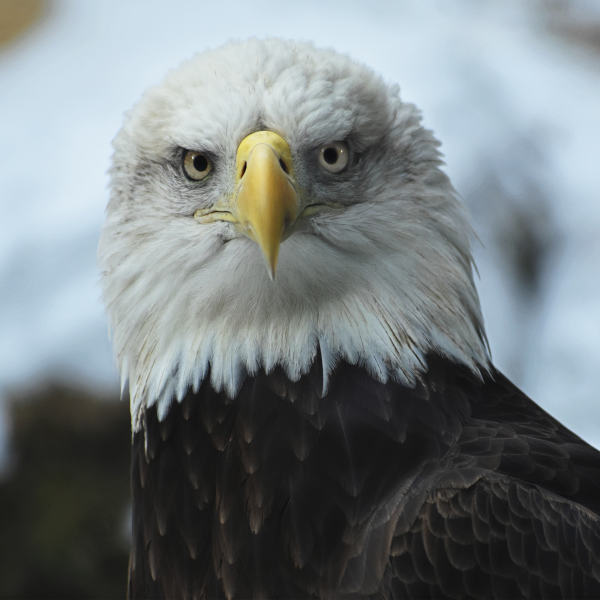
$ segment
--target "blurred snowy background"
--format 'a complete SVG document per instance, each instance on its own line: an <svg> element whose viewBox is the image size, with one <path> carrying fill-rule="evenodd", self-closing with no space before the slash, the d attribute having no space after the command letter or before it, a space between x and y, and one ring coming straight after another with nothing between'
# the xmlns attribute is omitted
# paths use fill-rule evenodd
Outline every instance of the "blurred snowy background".
<svg viewBox="0 0 600 600"><path fill-rule="evenodd" d="M101 302L95 254L105 208L112 139L120 126L123 112L135 103L145 88L161 79L167 70L197 52L235 38L272 35L309 40L350 54L401 85L402 97L422 108L425 122L442 142L449 175L473 212L481 244L476 245L480 292L494 363L538 403L588 441L600 447L600 43L600 2L580 0L570 2L478 0L404 1L305 0L294 4L263 0L244 2L70 0L42 3L29 1L41 9L39 21L0 48L0 400L53 380L107 394L117 394L118 382ZM3 403L0 438L5 447L10 420ZM0 1L0 22L8 20L9 1Z"/></svg>

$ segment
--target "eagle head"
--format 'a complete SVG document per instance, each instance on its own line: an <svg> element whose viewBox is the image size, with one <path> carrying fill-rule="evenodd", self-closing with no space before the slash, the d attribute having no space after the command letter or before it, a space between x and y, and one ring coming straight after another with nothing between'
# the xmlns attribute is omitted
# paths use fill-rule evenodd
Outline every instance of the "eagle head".
<svg viewBox="0 0 600 600"><path fill-rule="evenodd" d="M137 431L144 408L158 402L159 415L165 415L171 403L209 377L213 387L234 397L246 376L280 366L293 382L309 370L316 357L323 362L323 393L327 392L327 377L339 360L361 365L381 382L391 378L411 386L426 368L425 354L434 350L477 371L488 366L484 329L472 272L470 218L441 167L438 140L422 126L419 110L399 98L399 89L349 57L305 43L253 39L199 54L166 76L162 83L148 90L129 114L114 141L110 199L99 251L104 300L114 332L114 344L124 383L129 379L134 427Z"/></svg>

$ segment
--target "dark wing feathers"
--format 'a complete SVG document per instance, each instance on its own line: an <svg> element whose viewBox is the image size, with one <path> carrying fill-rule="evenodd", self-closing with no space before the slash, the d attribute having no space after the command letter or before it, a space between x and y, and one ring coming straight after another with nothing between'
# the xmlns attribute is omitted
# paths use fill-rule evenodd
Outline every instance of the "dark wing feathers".
<svg viewBox="0 0 600 600"><path fill-rule="evenodd" d="M471 423L488 438L477 450L478 439L474 441L471 449L467 445L466 453L474 455L489 468L505 475L540 486L590 509L600 515L600 453L583 441L535 404L499 373L495 371L493 380L486 381L482 389L484 393L481 401L473 404ZM458 445L459 450L465 453L460 439Z"/></svg>
<svg viewBox="0 0 600 600"><path fill-rule="evenodd" d="M394 538L389 568L392 575L392 590L396 598L438 598L442 597L507 598L535 597L552 598L600 598L600 554L598 550L600 527L597 519L584 509L535 487L504 478L482 478L476 485L464 490L438 490L423 504L416 520L409 530Z"/></svg>
<svg viewBox="0 0 600 600"><path fill-rule="evenodd" d="M153 407L146 412L143 431L134 434L132 464L133 525L129 590L130 598L269 598L344 597L413 598L600 597L600 534L597 516L600 510L600 454L540 409L496 371L480 380L463 368L432 354L428 357L429 371L414 388L376 382L361 368L340 364L332 378L328 395L321 397L322 375L318 358L312 372L293 383L280 370L247 378L238 397L232 400L205 382L196 394L190 391L181 403L174 402L162 423Z"/></svg>

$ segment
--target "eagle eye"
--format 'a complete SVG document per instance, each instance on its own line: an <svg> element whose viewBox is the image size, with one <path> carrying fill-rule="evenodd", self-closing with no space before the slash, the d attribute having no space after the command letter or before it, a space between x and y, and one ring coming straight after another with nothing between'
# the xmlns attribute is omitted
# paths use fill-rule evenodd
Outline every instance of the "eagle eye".
<svg viewBox="0 0 600 600"><path fill-rule="evenodd" d="M323 146L319 149L318 154L319 162L324 169L332 173L339 173L347 166L349 159L349 150L346 144L339 142L335 142Z"/></svg>
<svg viewBox="0 0 600 600"><path fill-rule="evenodd" d="M209 174L212 169L212 163L205 153L188 150L183 154L183 169L186 176L190 179L196 181L202 180Z"/></svg>

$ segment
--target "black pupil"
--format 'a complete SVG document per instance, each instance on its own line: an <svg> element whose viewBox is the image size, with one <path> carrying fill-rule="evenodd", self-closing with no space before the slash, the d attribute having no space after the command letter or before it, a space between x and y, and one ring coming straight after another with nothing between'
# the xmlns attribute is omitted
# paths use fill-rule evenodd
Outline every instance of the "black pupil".
<svg viewBox="0 0 600 600"><path fill-rule="evenodd" d="M197 171L201 172L205 171L208 167L208 161L205 155L201 154L197 155L193 158L193 163L194 167Z"/></svg>
<svg viewBox="0 0 600 600"><path fill-rule="evenodd" d="M336 149L332 147L328 147L330 148L326 148L323 152L323 157L325 161L326 162L331 165L332 164L336 163L338 159L338 153Z"/></svg>

